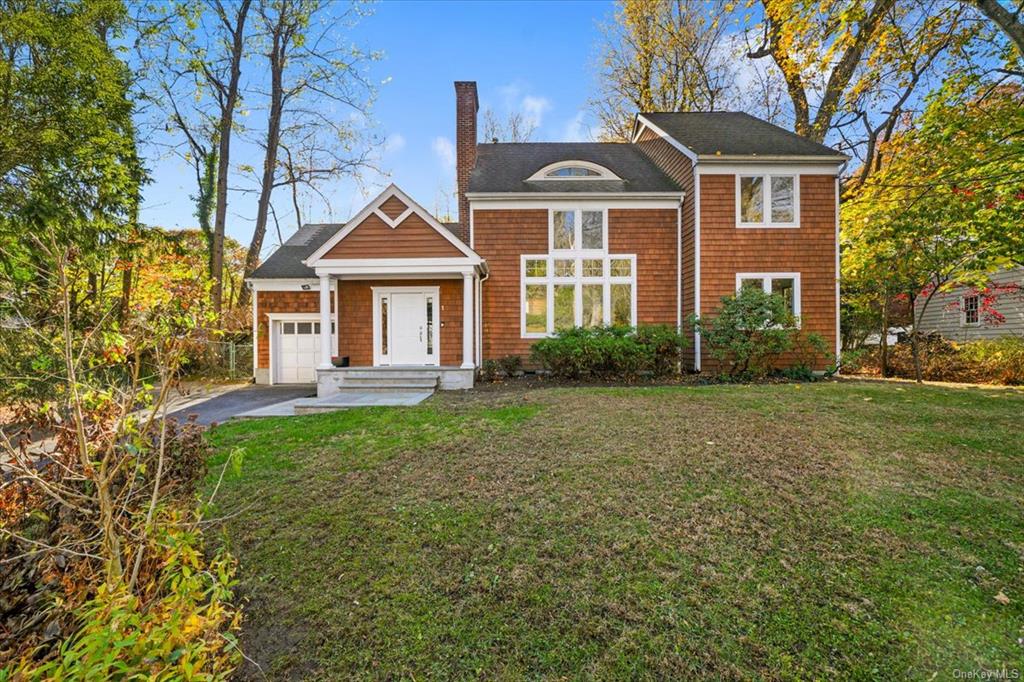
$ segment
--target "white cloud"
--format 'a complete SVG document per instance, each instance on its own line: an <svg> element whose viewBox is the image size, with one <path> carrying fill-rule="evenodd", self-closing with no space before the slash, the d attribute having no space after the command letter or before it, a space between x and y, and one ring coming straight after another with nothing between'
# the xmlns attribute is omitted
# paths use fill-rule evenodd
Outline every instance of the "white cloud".
<svg viewBox="0 0 1024 682"><path fill-rule="evenodd" d="M406 139L401 133L393 133L388 135L384 142L384 153L395 153L402 150L406 145Z"/></svg>
<svg viewBox="0 0 1024 682"><path fill-rule="evenodd" d="M563 140L569 142L574 142L589 141L588 131L585 130L584 123L585 111L580 111L567 122L563 135Z"/></svg>
<svg viewBox="0 0 1024 682"><path fill-rule="evenodd" d="M450 139L446 137L435 137L432 143L432 148L435 154L444 168L449 171L455 168L456 161L456 155L454 145Z"/></svg>
<svg viewBox="0 0 1024 682"><path fill-rule="evenodd" d="M523 98L520 106L526 120L530 123L537 127L541 126L543 116L545 112L551 109L551 103L547 98L539 96L528 95Z"/></svg>

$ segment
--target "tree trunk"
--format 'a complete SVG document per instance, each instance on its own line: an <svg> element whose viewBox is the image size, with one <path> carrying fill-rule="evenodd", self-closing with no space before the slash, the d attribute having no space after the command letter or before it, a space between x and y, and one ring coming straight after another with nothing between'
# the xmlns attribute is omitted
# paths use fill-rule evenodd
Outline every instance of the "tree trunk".
<svg viewBox="0 0 1024 682"><path fill-rule="evenodd" d="M1020 11L1013 13L1002 5L999 0L974 0L974 4L982 13L996 24L1013 42L1020 53L1024 56L1024 23L1021 19Z"/></svg>
<svg viewBox="0 0 1024 682"><path fill-rule="evenodd" d="M889 300L887 296L883 301L882 321L882 325L880 341L880 371L882 377L890 377L888 361L888 339L889 317Z"/></svg>
<svg viewBox="0 0 1024 682"><path fill-rule="evenodd" d="M265 155L257 215L253 234L246 257L243 278L248 278L258 265L266 230L271 198L274 186L280 138L284 95L282 78L289 37L286 33L287 7L281 7L273 33L272 48L269 55L271 82L271 103L268 120ZM249 289L243 286L239 293L238 306L245 306L248 302Z"/></svg>
<svg viewBox="0 0 1024 682"><path fill-rule="evenodd" d="M238 99L238 85L240 77L244 43L244 27L251 0L242 0L237 13L232 38L230 75L223 101L223 105L217 131L219 138L215 218L212 249L211 267L213 278L211 293L212 302L215 314L219 320L222 306L223 274L223 254L226 217L230 146L234 110Z"/></svg>

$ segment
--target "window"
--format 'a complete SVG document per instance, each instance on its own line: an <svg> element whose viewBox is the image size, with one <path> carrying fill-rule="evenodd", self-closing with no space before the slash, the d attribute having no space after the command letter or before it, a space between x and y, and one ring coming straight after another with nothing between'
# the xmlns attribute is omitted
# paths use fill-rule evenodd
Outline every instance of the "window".
<svg viewBox="0 0 1024 682"><path fill-rule="evenodd" d="M427 338L427 355L433 355L434 324L433 305L433 296L426 296L426 314Z"/></svg>
<svg viewBox="0 0 1024 682"><path fill-rule="evenodd" d="M600 177L601 173L593 169L580 166L567 166L546 172L545 177L555 178L578 177Z"/></svg>
<svg viewBox="0 0 1024 682"><path fill-rule="evenodd" d="M737 177L736 201L737 207L738 225L742 227L797 227L799 198L797 175L741 175Z"/></svg>
<svg viewBox="0 0 1024 682"><path fill-rule="evenodd" d="M558 209L551 211L551 229L548 254L522 256L522 335L527 338L538 338L577 326L586 327L610 325L635 326L636 263L634 255L607 253L607 236L604 210Z"/></svg>
<svg viewBox="0 0 1024 682"><path fill-rule="evenodd" d="M751 287L760 289L769 294L775 294L781 296L786 303L786 309L798 319L801 313L800 306L800 273L737 273L736 278L736 288L737 292L745 288Z"/></svg>
<svg viewBox="0 0 1024 682"><path fill-rule="evenodd" d="M550 238L549 243L552 251L605 251L606 231L605 210L589 210L561 209L551 211Z"/></svg>
<svg viewBox="0 0 1024 682"><path fill-rule="evenodd" d="M967 295L962 297L961 309L962 311L962 324L967 325L978 325L980 321L979 295Z"/></svg>
<svg viewBox="0 0 1024 682"><path fill-rule="evenodd" d="M561 181L586 180L622 180L608 168L592 162L580 160L565 160L549 164L541 168L526 179L528 181L538 181L557 180Z"/></svg>

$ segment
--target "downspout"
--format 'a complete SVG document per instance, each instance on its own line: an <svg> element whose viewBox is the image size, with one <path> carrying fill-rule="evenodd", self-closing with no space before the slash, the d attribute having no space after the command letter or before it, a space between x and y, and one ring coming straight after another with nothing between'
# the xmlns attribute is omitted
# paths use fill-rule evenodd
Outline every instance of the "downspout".
<svg viewBox="0 0 1024 682"><path fill-rule="evenodd" d="M485 269L484 274L477 278L476 297L477 314L476 333L477 350L476 354L477 366L478 368L482 367L483 362L482 353L482 310L483 306L482 297L482 288L483 282L489 278L489 269Z"/></svg>
<svg viewBox="0 0 1024 682"><path fill-rule="evenodd" d="M677 278L677 334L682 334L682 257L681 253L682 243L682 212L685 195L677 208Z"/></svg>

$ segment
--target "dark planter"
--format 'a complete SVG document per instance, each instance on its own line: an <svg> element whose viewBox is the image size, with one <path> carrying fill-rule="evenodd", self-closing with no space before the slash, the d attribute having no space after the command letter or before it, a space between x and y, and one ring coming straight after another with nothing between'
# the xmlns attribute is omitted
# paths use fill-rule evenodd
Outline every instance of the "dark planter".
<svg viewBox="0 0 1024 682"><path fill-rule="evenodd" d="M340 357L332 357L332 366L342 368L350 366L350 356L344 356Z"/></svg>

